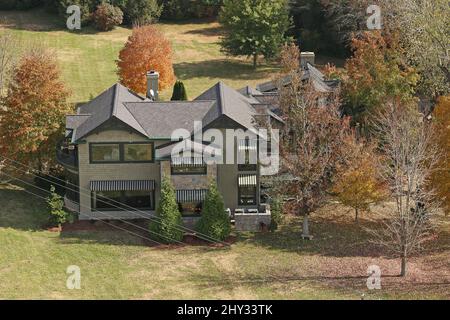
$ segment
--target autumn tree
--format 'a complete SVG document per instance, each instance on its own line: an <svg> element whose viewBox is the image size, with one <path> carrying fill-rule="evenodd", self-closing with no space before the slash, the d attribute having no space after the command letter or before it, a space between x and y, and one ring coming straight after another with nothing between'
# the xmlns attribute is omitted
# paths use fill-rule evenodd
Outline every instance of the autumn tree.
<svg viewBox="0 0 450 320"><path fill-rule="evenodd" d="M331 187L332 178L342 155L342 143L345 137L350 133L348 120L341 118L339 111L340 105L338 97L334 94L327 96L316 91L311 83L303 83L302 78L302 70L296 66L300 52L294 45L284 47L282 54L283 70L289 71L282 76L289 76L292 80L289 86L279 86L279 104L285 125L280 133L280 156L281 172L275 183L283 194L289 194L291 204L295 207L297 212L304 217L303 224L303 236L309 238L308 218L310 213L323 203L326 198L326 190Z"/></svg>
<svg viewBox="0 0 450 320"><path fill-rule="evenodd" d="M253 67L256 68L258 56L262 55L266 58L273 58L279 53L279 49L286 40L285 34L290 26L290 22L286 0L225 0L221 10L219 19L225 30L225 34L221 40L222 50L227 54L235 56L245 56L253 58Z"/></svg>
<svg viewBox="0 0 450 320"><path fill-rule="evenodd" d="M434 111L433 117L436 128L436 142L442 154L436 167L436 171L432 174L431 186L435 188L438 201L442 202L442 205L447 215L450 211L450 96L439 97L438 103Z"/></svg>
<svg viewBox="0 0 450 320"><path fill-rule="evenodd" d="M158 71L160 76L159 83L159 90L163 90L173 85L175 78L172 60L172 49L170 41L164 37L163 33L154 26L146 26L134 28L132 33L129 37L125 47L120 51L117 63L120 82L132 90L139 93L145 93L147 88L146 77L146 73L151 70Z"/></svg>
<svg viewBox="0 0 450 320"><path fill-rule="evenodd" d="M42 49L35 49L24 54L13 71L12 79L8 87L8 93L5 99L4 108L0 110L0 153L6 157L20 160L38 168L39 170L43 169L44 164L51 162L54 158L54 150L56 141L60 136L65 115L72 110L66 102L69 93L60 77L60 71L55 56L51 53Z"/></svg>
<svg viewBox="0 0 450 320"><path fill-rule="evenodd" d="M372 120L378 109L382 107L384 102L387 97L399 97L405 102L412 99L414 94L415 85L418 79L417 74L413 68L409 67L403 59L402 50L395 35L388 36L384 36L379 32L365 32L359 37L352 38L352 44L353 56L347 60L342 78L342 94L345 114L350 115L355 123L366 125Z"/></svg>
<svg viewBox="0 0 450 320"><path fill-rule="evenodd" d="M385 28L399 33L401 42L404 49L404 53L411 65L415 67L420 75L420 80L418 84L418 90L421 95L435 99L440 95L448 95L450 91L450 30L447 25L450 20L449 0L404 0L400 1L382 0L384 16Z"/></svg>
<svg viewBox="0 0 450 320"><path fill-rule="evenodd" d="M384 247L401 259L401 276L405 276L407 272L407 262L409 256L420 249L423 243L429 239L433 229L432 222L432 216L437 212L439 203L435 200L435 192L430 186L430 179L439 158L432 125L419 112L416 104L405 104L399 99L391 99L378 117L375 127L380 138L380 146L384 159L380 163L380 172L388 187L389 193L395 204L383 217L383 227L372 230L372 234L376 242Z"/></svg>
<svg viewBox="0 0 450 320"><path fill-rule="evenodd" d="M337 171L335 183L331 191L336 194L338 199L341 203L354 209L355 211L355 221L358 221L360 211L368 211L370 205L375 204L381 201L386 197L385 186L377 173L376 155L374 149L374 145L363 141L357 141L352 134L348 138L345 144L346 154L346 160L342 166Z"/></svg>
<svg viewBox="0 0 450 320"><path fill-rule="evenodd" d="M123 13L121 9L112 5L108 3L101 3L92 15L92 18L97 29L104 31L112 30L116 26L120 25L123 20Z"/></svg>

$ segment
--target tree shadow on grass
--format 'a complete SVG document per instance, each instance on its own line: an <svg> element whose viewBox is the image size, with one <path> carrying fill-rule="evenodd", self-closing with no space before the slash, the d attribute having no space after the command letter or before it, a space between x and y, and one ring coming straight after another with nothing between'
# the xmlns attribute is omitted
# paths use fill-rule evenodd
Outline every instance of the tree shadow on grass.
<svg viewBox="0 0 450 320"><path fill-rule="evenodd" d="M209 27L201 29L190 30L185 32L185 34L201 35L205 36L209 36L213 37L220 36L224 34L224 29L220 26L216 26L212 27Z"/></svg>
<svg viewBox="0 0 450 320"><path fill-rule="evenodd" d="M278 69L274 66L268 65L260 66L255 70L250 63L229 59L216 59L214 60L210 60L194 62L183 62L174 64L174 68L178 78L185 80L202 77L208 78L212 78L236 80L240 80L244 81L246 80L265 79Z"/></svg>
<svg viewBox="0 0 450 320"><path fill-rule="evenodd" d="M371 238L366 229L376 230L381 227L381 222L362 218L358 224L349 217L344 219L335 219L313 214L310 220L310 231L314 237L312 240L302 240L301 233L302 217L290 217L276 232L270 233L254 233L256 234L245 233L241 234L240 240L270 249L279 250L287 252L296 252L300 254L328 256L333 257L365 257L378 258L384 256L389 256L387 250L371 242ZM450 231L448 228L439 230L433 239L424 245L423 250L410 257L419 256L425 254L438 254L450 251Z"/></svg>
<svg viewBox="0 0 450 320"><path fill-rule="evenodd" d="M31 231L43 230L44 225L48 222L47 208L44 200L37 196L47 197L45 193L30 186L21 186L13 184L5 183L0 185L0 228L11 228L20 230ZM31 193L35 194L39 196L32 195Z"/></svg>
<svg viewBox="0 0 450 320"><path fill-rule="evenodd" d="M302 219L299 217L292 217L275 232L271 233L243 234L242 240L253 244L271 249L289 252L296 252L300 254L329 256L334 257L379 257L383 255L383 251L378 247L370 243L367 233L361 225L351 221L335 221L314 217L310 221L310 230L314 237L312 240L303 240L301 237L301 225ZM364 222L365 227L369 227L369 222Z"/></svg>

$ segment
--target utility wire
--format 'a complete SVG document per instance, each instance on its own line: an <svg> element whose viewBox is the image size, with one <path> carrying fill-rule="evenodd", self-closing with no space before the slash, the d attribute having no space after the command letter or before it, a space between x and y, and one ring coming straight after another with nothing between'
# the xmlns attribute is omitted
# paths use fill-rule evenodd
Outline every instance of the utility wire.
<svg viewBox="0 0 450 320"><path fill-rule="evenodd" d="M122 207L114 206L116 208L123 209L127 207L133 211L133 213L143 218L153 220L158 220L157 223L161 223L161 218L157 216L153 216L149 217L144 211L132 207L128 205L115 200L108 197L102 197L112 202L118 204ZM48 176L60 181L64 182L64 185L56 183L41 176L37 176L37 175L31 172L31 174L38 177L43 180L56 185L70 190L74 192L80 192L82 189L90 193L91 191L87 189L73 184L65 181L55 176L48 174ZM213 243L220 243L229 246L229 244L223 241L214 238L207 235L181 225L176 225L175 229L185 232L191 232L196 234L200 238L206 241ZM9 164L13 167L25 173L30 173L29 170L38 172L43 173L42 171L36 170L24 164L4 156L0 155L0 157L12 162L16 163L21 166L28 169L27 171L20 169L13 165ZM67 187L67 184L77 187L79 190ZM84 193L85 196L89 194ZM79 203L80 207L82 205Z"/></svg>

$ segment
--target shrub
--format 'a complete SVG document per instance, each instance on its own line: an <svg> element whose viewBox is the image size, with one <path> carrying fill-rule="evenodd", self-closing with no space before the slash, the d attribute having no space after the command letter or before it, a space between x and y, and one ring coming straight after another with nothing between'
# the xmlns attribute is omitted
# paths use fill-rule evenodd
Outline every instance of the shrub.
<svg viewBox="0 0 450 320"><path fill-rule="evenodd" d="M157 21L161 15L162 9L162 5L159 5L157 0L133 0L127 2L126 7L125 14L126 20L134 25L140 25L140 26L153 23Z"/></svg>
<svg viewBox="0 0 450 320"><path fill-rule="evenodd" d="M208 236L216 240L222 241L228 237L231 231L231 225L230 220L228 216L225 211L224 203L222 197L219 192L215 183L212 183L209 188L205 201L203 205L202 215L196 227L198 232Z"/></svg>
<svg viewBox="0 0 450 320"><path fill-rule="evenodd" d="M188 100L187 95L187 93L183 82L179 81L176 81L176 82L173 89L173 93L171 99L173 101L184 101Z"/></svg>
<svg viewBox="0 0 450 320"><path fill-rule="evenodd" d="M168 178L166 178L162 181L161 192L161 197L156 212L157 218L151 221L149 228L151 232L151 237L158 241L169 243L177 242L183 240L183 232L180 228L182 223L180 211L178 209L178 205L176 201L175 191Z"/></svg>
<svg viewBox="0 0 450 320"><path fill-rule="evenodd" d="M223 1L221 0L169 0L165 1L162 13L162 17L166 19L180 20L194 18L208 18L217 16Z"/></svg>
<svg viewBox="0 0 450 320"><path fill-rule="evenodd" d="M57 225L61 228L61 224L71 220L71 215L64 210L64 202L61 196L57 194L54 186L52 185L50 188L50 195L47 199L47 205L50 212L49 223L52 225Z"/></svg>
<svg viewBox="0 0 450 320"><path fill-rule="evenodd" d="M107 3L103 3L98 6L96 10L92 16L94 23L97 29L103 31L108 31L121 24L123 20L123 13L121 9Z"/></svg>
<svg viewBox="0 0 450 320"><path fill-rule="evenodd" d="M282 222L284 217L282 211L282 203L280 199L278 198L274 198L271 204L271 218L270 231L274 231L278 229L278 227Z"/></svg>
<svg viewBox="0 0 450 320"><path fill-rule="evenodd" d="M15 10L13 9L20 10L26 10L39 6L43 4L43 0L1 0L0 3L0 10Z"/></svg>

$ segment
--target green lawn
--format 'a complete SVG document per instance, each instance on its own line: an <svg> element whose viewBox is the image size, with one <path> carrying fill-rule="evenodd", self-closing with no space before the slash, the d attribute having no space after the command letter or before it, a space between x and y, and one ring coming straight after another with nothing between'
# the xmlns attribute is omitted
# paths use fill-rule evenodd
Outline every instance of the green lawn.
<svg viewBox="0 0 450 320"><path fill-rule="evenodd" d="M97 32L89 27L82 27L81 32L70 32L64 28L65 22L59 18L41 11L19 12L0 11L0 33L3 28L12 30L22 41L23 46L30 46L39 45L53 49L56 53L60 62L64 79L72 91L71 102L84 102L103 91L117 81L115 61L118 57L118 53L125 43L127 38L131 31L121 27L109 32ZM253 85L272 78L272 73L277 70L273 65L262 64L256 71L251 67L251 62L244 59L228 58L220 52L219 40L220 28L218 22L204 21L205 22L168 23L161 23L157 25L173 43L175 73L178 78L184 81L190 98L194 98L221 79L233 87L239 88L248 84ZM162 93L162 99L170 99L171 89Z"/></svg>
<svg viewBox="0 0 450 320"><path fill-rule="evenodd" d="M367 299L416 298L450 298L448 289L450 281L448 256L450 251L449 220L445 220L447 226L436 240L435 249L410 261L410 277L403 279L394 276L399 270L398 261L386 258L368 245L362 228L354 224L351 216L332 204L313 216L311 228L316 237L311 243L300 240L299 218L291 218L275 233L241 235L236 243L227 249L202 246L180 247L168 249L144 246L140 239L119 231L50 232L41 228L45 222L46 210L43 201L32 197L16 185L0 185L0 299L44 298L155 299L328 299L360 299L363 293ZM371 264L379 264L383 271L382 290L370 292L366 287L366 269ZM66 269L70 264L81 267L81 290L67 290L66 285ZM371 223L363 219L361 224Z"/></svg>

